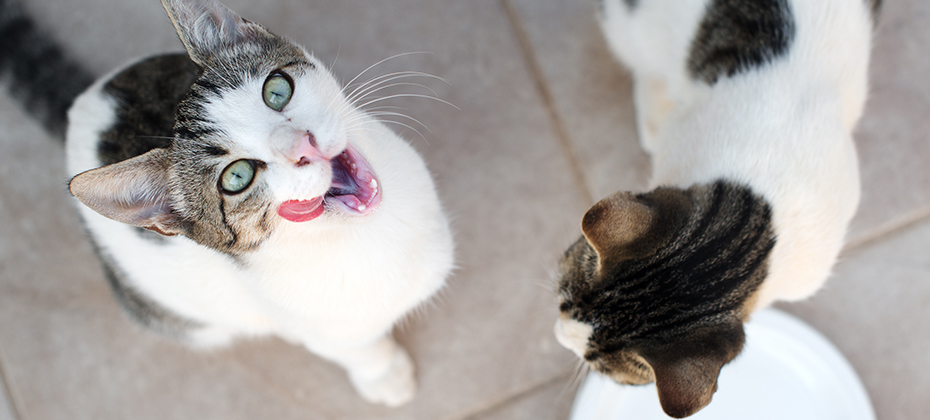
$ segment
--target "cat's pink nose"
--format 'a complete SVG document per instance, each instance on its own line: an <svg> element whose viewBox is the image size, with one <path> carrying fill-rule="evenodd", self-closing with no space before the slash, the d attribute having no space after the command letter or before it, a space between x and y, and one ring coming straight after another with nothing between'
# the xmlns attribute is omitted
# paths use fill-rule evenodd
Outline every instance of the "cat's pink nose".
<svg viewBox="0 0 930 420"><path fill-rule="evenodd" d="M307 132L298 138L295 148L293 149L289 158L294 162L297 167L301 167L316 161L329 161L317 147L316 139L312 133Z"/></svg>

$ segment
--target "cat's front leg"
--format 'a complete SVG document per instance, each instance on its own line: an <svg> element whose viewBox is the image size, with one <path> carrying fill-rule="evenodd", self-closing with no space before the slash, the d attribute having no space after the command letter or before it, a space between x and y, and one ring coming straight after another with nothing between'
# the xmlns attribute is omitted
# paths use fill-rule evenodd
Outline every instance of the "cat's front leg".
<svg viewBox="0 0 930 420"><path fill-rule="evenodd" d="M336 345L313 348L314 352L342 366L347 372L350 380L360 395L370 402L383 404L394 407L407 403L415 396L417 386L414 363L406 351L389 334L369 344L361 346L345 347Z"/></svg>

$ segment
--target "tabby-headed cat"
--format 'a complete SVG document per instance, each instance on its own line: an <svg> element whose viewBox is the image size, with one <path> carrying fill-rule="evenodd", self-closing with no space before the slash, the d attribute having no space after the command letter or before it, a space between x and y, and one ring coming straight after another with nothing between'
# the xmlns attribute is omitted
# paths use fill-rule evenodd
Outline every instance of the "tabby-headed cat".
<svg viewBox="0 0 930 420"><path fill-rule="evenodd" d="M392 337L393 324L442 288L454 262L451 232L425 164L412 147L355 104L358 97L384 85L366 84L354 95L345 92L321 62L301 47L241 17L214 0L162 0L187 53L143 58L100 79L76 99L68 114L66 146L71 193L81 202L80 212L105 265L111 285L123 308L140 323L197 347L224 346L237 337L278 335L344 367L357 391L369 401L395 406L411 400L416 388L413 361Z"/></svg>
<svg viewBox="0 0 930 420"><path fill-rule="evenodd" d="M862 112L867 90L867 69L876 1L850 0L639 0L605 0L600 3L600 20L610 48L632 72L640 144L652 157L653 173L647 193L619 192L595 204L582 219L583 236L565 254L560 264L559 289L561 317L554 327L560 342L586 361L590 367L622 384L643 384L655 381L663 411L676 418L690 416L710 402L720 369L740 352L744 341L742 324L754 311L778 300L798 300L812 295L826 280L841 248L860 195L858 164L851 133Z"/></svg>

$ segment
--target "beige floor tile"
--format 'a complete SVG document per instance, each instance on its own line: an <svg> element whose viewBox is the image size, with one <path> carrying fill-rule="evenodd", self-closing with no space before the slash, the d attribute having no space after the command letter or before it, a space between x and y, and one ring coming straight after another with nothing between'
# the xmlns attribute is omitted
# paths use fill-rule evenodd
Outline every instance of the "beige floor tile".
<svg viewBox="0 0 930 420"><path fill-rule="evenodd" d="M930 60L924 52L930 50L930 3L919 0L884 2L878 26L874 38L871 71L870 98L856 134L863 184L863 193L859 211L851 229L853 236L869 234L871 229L893 227L897 220L917 214L930 215L930 134L930 85L925 78L930 71Z"/></svg>
<svg viewBox="0 0 930 420"><path fill-rule="evenodd" d="M0 420L16 420L16 416L15 416L12 402L10 400L10 394L7 392L6 385L0 382Z"/></svg>
<svg viewBox="0 0 930 420"><path fill-rule="evenodd" d="M462 420L564 420L568 419L576 390L566 377L561 377L556 380L524 394L518 396L504 404L492 408L468 417Z"/></svg>
<svg viewBox="0 0 930 420"><path fill-rule="evenodd" d="M241 0L229 3L242 14L306 44L326 62L337 60L334 73L346 81L375 61L412 50L433 52L398 58L378 67L376 74L401 69L421 70L446 78L451 85L426 81L440 97L457 105L460 110L433 101L403 98L394 101L429 127L422 138L408 130L401 130L422 153L435 174L443 201L455 223L460 268L437 303L409 320L398 334L418 364L421 391L414 404L394 411L365 404L355 395L341 371L298 348L276 340L245 343L215 354L195 354L137 329L124 318L113 301L66 196L61 147L49 140L4 97L0 102L0 252L0 337L11 380L23 398L23 418L192 418L453 419L548 381L571 369L575 360L552 338L551 327L557 312L549 278L559 254L576 237L585 199L572 180L569 167L536 91L504 12L497 0L439 3L427 0L402 0L378 3L341 1L260 3ZM62 12L57 0L35 0L28 8L44 13L42 21L99 73L135 56L180 48L162 11L141 1L128 2L77 0L74 13Z"/></svg>
<svg viewBox="0 0 930 420"><path fill-rule="evenodd" d="M595 20L595 3L587 0L508 0L513 5L518 23L524 28L541 70L541 76L551 92L554 106L562 120L592 196L596 200L619 190L641 190L646 187L650 174L649 158L639 147L635 125L635 112L632 101L632 84L628 72L622 68L609 52Z"/></svg>
<svg viewBox="0 0 930 420"><path fill-rule="evenodd" d="M870 394L880 420L897 420L930 418L930 401L926 399L930 386L930 263L930 223L925 222L915 228L869 248L850 253L836 269L836 273L825 289L806 302L780 306L804 319L827 336L849 359L860 375Z"/></svg>
<svg viewBox="0 0 930 420"><path fill-rule="evenodd" d="M880 24L876 33L872 68L871 97L856 134L861 166L863 194L859 212L851 227L850 237L854 241L860 241L893 227L903 219L930 213L930 171L925 170L930 162L930 142L927 137L930 109L930 87L925 76L930 70L930 63L925 53L930 47L930 3L919 0L907 0L898 2L885 2ZM646 186L650 173L648 158L639 148L636 135L629 74L612 59L595 20L595 2L584 0L511 0L525 28L560 116L564 121L592 194L596 199L622 189L638 190Z"/></svg>

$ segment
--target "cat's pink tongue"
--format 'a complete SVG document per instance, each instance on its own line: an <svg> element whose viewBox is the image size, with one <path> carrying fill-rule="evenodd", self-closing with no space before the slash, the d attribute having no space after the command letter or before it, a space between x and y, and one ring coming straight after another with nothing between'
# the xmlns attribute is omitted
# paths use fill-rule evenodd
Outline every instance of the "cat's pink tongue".
<svg viewBox="0 0 930 420"><path fill-rule="evenodd" d="M323 197L318 197L310 200L290 200L283 203L277 210L278 215L287 220L293 222L304 222L312 220L322 215L324 210L323 201Z"/></svg>

